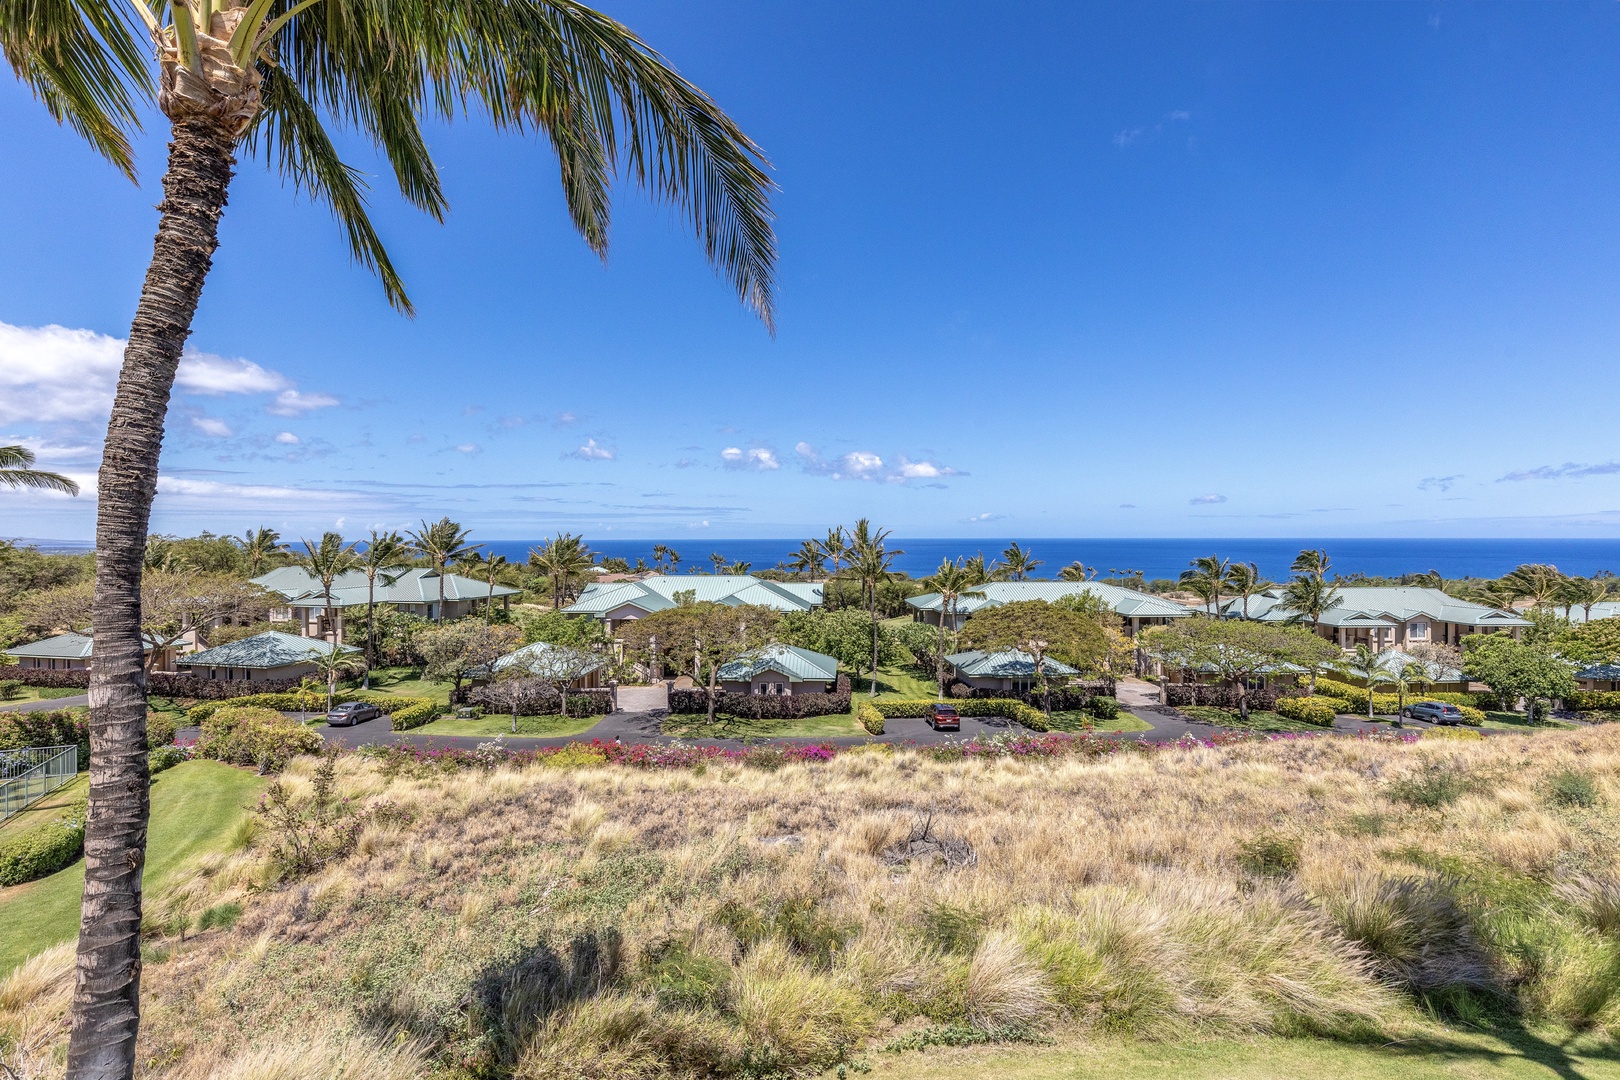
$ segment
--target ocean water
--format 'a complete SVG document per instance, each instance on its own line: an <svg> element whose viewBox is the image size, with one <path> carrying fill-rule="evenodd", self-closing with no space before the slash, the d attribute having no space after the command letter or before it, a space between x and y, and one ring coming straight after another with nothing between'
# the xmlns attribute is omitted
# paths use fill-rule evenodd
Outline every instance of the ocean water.
<svg viewBox="0 0 1620 1080"><path fill-rule="evenodd" d="M1587 576L1606 570L1620 573L1620 539L1328 538L1309 539L1017 538L1020 544L1042 562L1036 576L1055 577L1061 568L1076 559L1108 576L1110 570L1141 571L1147 579L1176 577L1194 558L1214 554L1235 561L1256 563L1264 576L1277 580L1286 579L1290 562L1304 547L1327 550L1335 573L1389 576L1435 570L1446 578L1498 577L1522 563L1549 563L1570 575ZM719 553L729 562L746 561L759 571L789 560L802 539L697 539L690 536L672 540L588 540L600 555L651 561L652 545L662 542L682 554L681 569L711 570L710 553ZM982 554L996 560L1013 539L899 538L890 539L889 548L903 551L893 566L915 577L931 573L945 559ZM539 541L503 540L485 542L485 549L520 562Z"/></svg>

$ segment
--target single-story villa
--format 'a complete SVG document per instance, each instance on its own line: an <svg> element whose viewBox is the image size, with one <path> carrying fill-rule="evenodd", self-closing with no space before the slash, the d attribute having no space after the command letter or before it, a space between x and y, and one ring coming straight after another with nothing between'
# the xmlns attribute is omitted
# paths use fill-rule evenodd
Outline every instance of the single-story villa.
<svg viewBox="0 0 1620 1080"><path fill-rule="evenodd" d="M958 597L953 604L949 629L960 629L966 618L977 611L1018 601L1039 600L1050 602L1084 594L1099 598L1124 620L1125 633L1133 636L1146 626L1165 625L1174 620L1191 617L1193 612L1181 604L1129 588L1097 581L1079 582L1054 581L1050 582L996 582L988 583ZM943 597L936 592L908 598L906 603L914 609L915 620L938 626L943 616Z"/></svg>
<svg viewBox="0 0 1620 1080"><path fill-rule="evenodd" d="M440 618L440 573L430 568L411 568L377 575L374 590L369 586L365 571L349 571L334 579L329 605L320 580L299 566L284 566L252 579L253 583L281 596L285 603L270 610L269 619L272 623L290 623L298 636L344 642L344 610L367 607L368 602L385 603L407 613L430 619ZM511 596L520 595L521 590L477 580L450 573L442 574L444 598L442 616L446 620L460 618L496 601L509 606ZM328 623L328 606L332 609Z"/></svg>
<svg viewBox="0 0 1620 1080"><path fill-rule="evenodd" d="M1591 605L1589 618L1585 607L1581 605L1573 605L1568 608L1567 617L1572 624L1578 625L1585 622L1620 617L1620 601L1602 601ZM1553 603L1554 610L1563 611L1565 605Z"/></svg>
<svg viewBox="0 0 1620 1080"><path fill-rule="evenodd" d="M537 669L544 670L544 656L555 647L545 642L535 642L496 659L489 667L496 673L516 667L532 672ZM603 658L588 654L583 671L568 685L575 689L599 688L601 671L607 662Z"/></svg>
<svg viewBox="0 0 1620 1080"><path fill-rule="evenodd" d="M1620 664L1595 664L1582 668L1574 673L1574 677L1582 690L1591 691L1613 691L1620 690Z"/></svg>
<svg viewBox="0 0 1620 1080"><path fill-rule="evenodd" d="M757 604L779 611L805 611L821 606L823 595L821 583L794 583L770 581L747 575L654 575L636 581L594 582L587 584L578 600L562 610L570 614L588 614L600 620L610 634L623 623L642 618L655 612L678 606L679 594L689 594L695 602L714 602L730 606Z"/></svg>
<svg viewBox="0 0 1620 1080"><path fill-rule="evenodd" d="M352 647L278 631L269 631L180 658L176 663L196 677L220 681L258 681L267 682L299 679L316 672L315 654L323 658L336 650L346 654L356 654L361 651Z"/></svg>
<svg viewBox="0 0 1620 1080"><path fill-rule="evenodd" d="M91 635L67 632L5 650L6 654L16 659L21 668L36 670L87 670L91 667L92 641ZM162 646L154 638L147 636L144 643L143 656L150 670L163 671L173 670L177 650L175 646ZM152 658L155 650L158 657Z"/></svg>
<svg viewBox="0 0 1620 1080"><path fill-rule="evenodd" d="M1038 688L1039 682L1034 657L1029 653L1013 650L991 653L980 649L947 655L946 661L952 668L957 679L972 688L1017 693L1029 692ZM1048 679L1072 677L1079 674L1077 669L1048 657L1043 664Z"/></svg>
<svg viewBox="0 0 1620 1080"><path fill-rule="evenodd" d="M1506 632L1517 638L1531 623L1515 613L1452 597L1439 589L1413 586L1337 586L1334 591L1340 602L1323 612L1316 629L1323 636L1349 651L1363 644L1376 651L1423 643L1457 645L1466 634ZM1275 588L1251 595L1247 601L1247 617L1264 621L1297 621L1297 614L1282 607L1283 589ZM1240 597L1221 600L1221 613L1227 618L1243 618L1244 601Z"/></svg>
<svg viewBox="0 0 1620 1080"><path fill-rule="evenodd" d="M837 686L838 664L836 658L794 646L775 644L723 665L716 674L720 689L730 693L779 696L834 692Z"/></svg>

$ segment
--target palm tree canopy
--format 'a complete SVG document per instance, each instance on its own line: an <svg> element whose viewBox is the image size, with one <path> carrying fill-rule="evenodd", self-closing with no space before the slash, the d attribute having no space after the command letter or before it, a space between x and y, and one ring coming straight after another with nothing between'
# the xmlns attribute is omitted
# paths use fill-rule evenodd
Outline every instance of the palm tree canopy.
<svg viewBox="0 0 1620 1080"><path fill-rule="evenodd" d="M418 552L432 561L435 567L441 569L451 562L461 558L478 546L466 543L472 532L445 516L438 521L430 524L424 520L418 530L408 532L409 542Z"/></svg>
<svg viewBox="0 0 1620 1080"><path fill-rule="evenodd" d="M1061 580L1072 582L1083 582L1093 580L1098 576L1098 570L1094 567L1088 567L1082 562L1077 560L1063 567L1059 574Z"/></svg>
<svg viewBox="0 0 1620 1080"><path fill-rule="evenodd" d="M79 492L79 486L70 478L54 473L32 469L36 459L34 452L21 445L0 446L0 486L18 487L42 490L53 490L76 496Z"/></svg>
<svg viewBox="0 0 1620 1080"><path fill-rule="evenodd" d="M1301 551L1291 564L1290 569L1293 573L1310 575L1320 579L1324 579L1331 566L1331 562L1325 550L1317 549L1307 549Z"/></svg>
<svg viewBox="0 0 1620 1080"><path fill-rule="evenodd" d="M326 532L316 544L306 539L302 541L305 551L301 553L292 553L293 562L321 581L324 589L329 593L333 580L342 574L360 566L360 559L353 545L345 545L342 536L335 532Z"/></svg>
<svg viewBox="0 0 1620 1080"><path fill-rule="evenodd" d="M153 98L170 118L200 117L219 124L284 178L328 205L344 228L353 257L377 274L392 305L410 312L407 291L370 219L363 174L339 159L332 131L353 131L388 159L403 198L440 221L448 204L422 125L477 114L501 131L544 131L558 159L564 196L576 230L599 256L608 251L612 180L621 172L657 197L681 207L711 261L768 327L773 324L776 248L768 197L773 187L762 152L717 105L625 26L571 0L304 0L182 0L125 6L110 0L0 0L0 51L54 118L69 125L132 180L136 174L132 138Z"/></svg>

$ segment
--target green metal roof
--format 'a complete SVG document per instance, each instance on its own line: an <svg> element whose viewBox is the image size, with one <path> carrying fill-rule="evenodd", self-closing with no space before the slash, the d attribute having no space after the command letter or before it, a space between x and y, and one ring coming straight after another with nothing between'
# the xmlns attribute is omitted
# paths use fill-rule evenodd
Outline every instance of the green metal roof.
<svg viewBox="0 0 1620 1080"><path fill-rule="evenodd" d="M759 604L780 611L803 611L821 605L821 586L803 583L788 584L769 581L746 575L655 575L641 580L588 584L578 600L563 610L569 613L602 616L621 607L630 606L649 613L676 606L675 595L684 592L693 592L695 601L720 603L729 606Z"/></svg>
<svg viewBox="0 0 1620 1080"><path fill-rule="evenodd" d="M959 597L953 606L957 613L967 615L982 608L997 607L1010 602L1033 600L1053 601L1088 593L1101 599L1119 615L1126 617L1175 619L1189 617L1193 612L1183 605L1135 590L1101 582L991 582ZM937 592L909 598L906 603L919 610L940 611L942 604L941 595Z"/></svg>
<svg viewBox="0 0 1620 1080"><path fill-rule="evenodd" d="M975 677L1032 677L1036 674L1034 657L1026 652L1011 650L994 653L976 650L947 655L946 659L962 676ZM1049 657L1045 660L1044 667L1048 675L1070 676L1079 674L1078 670Z"/></svg>
<svg viewBox="0 0 1620 1080"><path fill-rule="evenodd" d="M16 646L3 650L9 655L17 657L64 659L89 659L92 654L92 639L90 635L73 632L66 632L30 643ZM160 643L149 635L144 635L144 648L149 651Z"/></svg>
<svg viewBox="0 0 1620 1080"><path fill-rule="evenodd" d="M348 646L338 646L319 638L307 638L278 631L269 631L177 659L177 665L204 667L232 667L262 669L282 667L312 661L312 652L323 657L337 650L347 654L358 653L358 649Z"/></svg>
<svg viewBox="0 0 1620 1080"><path fill-rule="evenodd" d="M766 671L774 671L784 675L793 681L834 681L837 677L838 662L836 658L794 646L775 644L722 666L716 675L720 681L747 681Z"/></svg>
<svg viewBox="0 0 1620 1080"><path fill-rule="evenodd" d="M436 604L439 600L439 575L429 568L411 568L385 575L379 572L376 579L374 599L378 603L403 604ZM253 583L279 594L288 602L313 607L325 607L321 582L300 567L286 565L253 579ZM496 584L492 595L489 583L450 573L443 575L445 601L480 600L518 595L522 590ZM371 596L364 571L350 571L333 579L332 606L338 608L365 606Z"/></svg>
<svg viewBox="0 0 1620 1080"><path fill-rule="evenodd" d="M544 642L536 642L496 659L491 666L496 673L516 665L530 671L530 664L552 650L555 646ZM584 653L588 661L582 666L577 675L583 676L604 666L605 660L588 653Z"/></svg>
<svg viewBox="0 0 1620 1080"><path fill-rule="evenodd" d="M1529 621L1513 613L1451 596L1438 589L1414 586L1335 586L1340 603L1322 613L1321 625L1332 627L1355 627L1403 623L1419 618L1471 627L1528 627ZM1248 603L1249 617L1267 621L1284 621L1294 617L1294 613L1280 609L1282 589L1272 589L1250 596ZM1242 598L1222 601L1222 612L1229 616L1242 614Z"/></svg>

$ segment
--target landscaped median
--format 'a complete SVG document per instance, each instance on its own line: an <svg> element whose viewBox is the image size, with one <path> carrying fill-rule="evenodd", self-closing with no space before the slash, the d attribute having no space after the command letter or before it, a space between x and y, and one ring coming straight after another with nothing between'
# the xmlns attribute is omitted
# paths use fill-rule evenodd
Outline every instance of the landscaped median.
<svg viewBox="0 0 1620 1080"><path fill-rule="evenodd" d="M334 705L356 700L374 706L390 716L394 731L403 731L424 725L449 709L446 705L428 698L398 695L373 691L354 690L336 692L331 699ZM225 707L253 707L273 709L282 712L306 711L324 713L325 693L279 692L244 696L224 701L205 702L192 707L186 713L191 724L200 725L218 710Z"/></svg>
<svg viewBox="0 0 1620 1080"><path fill-rule="evenodd" d="M1480 726L1486 719L1482 706L1486 700L1494 702L1493 695L1455 692L1433 692L1420 695L1408 695L1404 701L1408 705L1420 701L1435 701L1456 705L1460 708L1463 722L1471 726ZM1364 716L1368 714L1368 690L1354 685L1327 678L1318 678L1315 689L1318 698L1331 698L1341 706L1338 711L1348 714ZM1372 712L1377 715L1396 715L1402 706L1402 698L1396 694L1372 693Z"/></svg>
<svg viewBox="0 0 1620 1080"><path fill-rule="evenodd" d="M963 717L1000 717L1015 721L1031 731L1046 732L1049 728L1045 714L1041 711L1014 699L986 698L966 698L949 701ZM884 734L886 718L926 718L938 702L932 699L916 700L878 700L863 701L857 708L857 719L868 733L875 736Z"/></svg>

